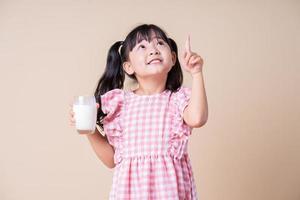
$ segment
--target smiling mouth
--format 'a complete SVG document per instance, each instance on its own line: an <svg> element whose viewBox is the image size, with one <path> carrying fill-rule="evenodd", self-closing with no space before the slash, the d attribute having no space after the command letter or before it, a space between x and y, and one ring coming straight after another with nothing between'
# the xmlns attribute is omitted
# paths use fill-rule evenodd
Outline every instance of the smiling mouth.
<svg viewBox="0 0 300 200"><path fill-rule="evenodd" d="M148 65L151 64L158 64L162 62L160 59L155 59L151 60L149 63L148 61Z"/></svg>

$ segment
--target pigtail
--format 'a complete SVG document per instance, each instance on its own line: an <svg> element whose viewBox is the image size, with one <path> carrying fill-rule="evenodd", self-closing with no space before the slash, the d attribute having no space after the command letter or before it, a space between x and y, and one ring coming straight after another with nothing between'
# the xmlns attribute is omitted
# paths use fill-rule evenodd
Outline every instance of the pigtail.
<svg viewBox="0 0 300 200"><path fill-rule="evenodd" d="M170 71L168 75L168 76L166 84L166 88L172 91L177 91L175 90L179 89L183 82L183 75L180 63L178 57L178 49L176 43L172 38L168 38L168 42L171 49L171 51L175 52L176 54L176 60L175 64Z"/></svg>
<svg viewBox="0 0 300 200"><path fill-rule="evenodd" d="M107 115L102 111L101 106L101 95L102 95L111 90L117 88L122 89L124 84L125 76L122 66L122 60L119 51L119 49L123 42L122 41L118 41L113 44L110 49L109 49L107 58L105 71L98 82L98 84L94 94L96 99L96 102L99 103L99 107L97 115L97 119L96 123L103 129L103 125L100 121Z"/></svg>

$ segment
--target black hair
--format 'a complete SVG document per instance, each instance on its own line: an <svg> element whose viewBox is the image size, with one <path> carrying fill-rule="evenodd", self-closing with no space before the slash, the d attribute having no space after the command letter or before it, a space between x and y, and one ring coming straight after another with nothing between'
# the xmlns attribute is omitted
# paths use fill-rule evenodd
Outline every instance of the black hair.
<svg viewBox="0 0 300 200"><path fill-rule="evenodd" d="M125 77L126 73L128 77L137 81L137 79L134 74L130 75L124 71L122 66L123 62L128 61L129 53L137 44L143 40L150 42L152 33L164 40L169 46L172 52L176 52L176 60L175 64L171 69L168 74L166 84L166 90L173 92L177 91L181 87L183 80L183 75L180 64L178 58L178 51L176 42L172 39L168 37L164 30L157 26L153 24L144 24L138 26L131 31L126 37L124 41L118 41L113 44L110 48L108 52L105 70L99 81L96 89L94 94L97 102L100 106L98 110L97 117L97 123L103 130L103 125L101 122L106 115L101 108L101 95L111 90L116 88L123 89Z"/></svg>

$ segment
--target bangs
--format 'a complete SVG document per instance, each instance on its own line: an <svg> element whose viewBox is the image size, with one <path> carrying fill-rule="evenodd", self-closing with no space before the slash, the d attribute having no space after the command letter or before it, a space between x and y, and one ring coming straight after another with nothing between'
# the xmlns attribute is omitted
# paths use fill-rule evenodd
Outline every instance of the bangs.
<svg viewBox="0 0 300 200"><path fill-rule="evenodd" d="M166 35L163 31L158 28L154 27L143 27L143 28L132 33L131 37L128 38L129 40L128 46L130 51L139 43L144 40L145 40L149 42L151 41L151 38L154 34L154 37L159 38L163 40L170 46L168 39Z"/></svg>

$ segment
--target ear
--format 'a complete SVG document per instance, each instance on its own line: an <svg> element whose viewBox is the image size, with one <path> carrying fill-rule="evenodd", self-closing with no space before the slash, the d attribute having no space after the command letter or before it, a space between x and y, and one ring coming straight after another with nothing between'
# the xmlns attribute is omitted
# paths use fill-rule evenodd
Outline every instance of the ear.
<svg viewBox="0 0 300 200"><path fill-rule="evenodd" d="M176 53L173 51L171 52L172 56L172 60L173 66L175 65L176 61Z"/></svg>
<svg viewBox="0 0 300 200"><path fill-rule="evenodd" d="M130 62L126 61L124 62L123 63L123 68L126 72L127 74L132 75L134 73L134 69L132 67Z"/></svg>

